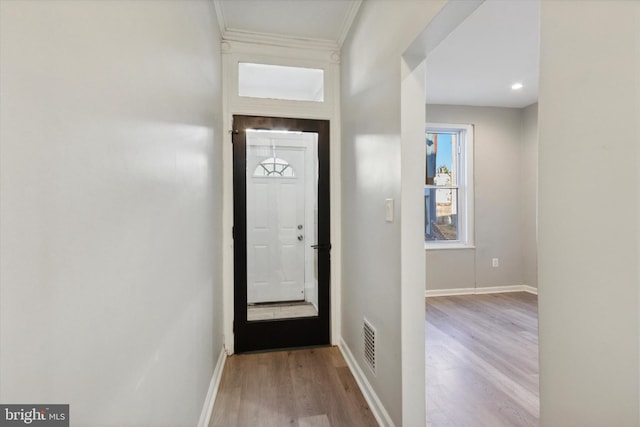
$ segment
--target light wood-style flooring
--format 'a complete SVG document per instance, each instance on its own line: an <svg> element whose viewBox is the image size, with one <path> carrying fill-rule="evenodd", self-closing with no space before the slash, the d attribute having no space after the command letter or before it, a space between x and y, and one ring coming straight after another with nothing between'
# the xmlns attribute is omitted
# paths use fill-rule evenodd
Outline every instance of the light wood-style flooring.
<svg viewBox="0 0 640 427"><path fill-rule="evenodd" d="M239 355L233 355L227 359L214 409L210 427L281 427L285 426L300 427L365 427L378 425L373 416L339 350L335 347L318 348Z"/></svg>
<svg viewBox="0 0 640 427"><path fill-rule="evenodd" d="M427 298L426 303L426 386L427 427L514 427L539 425L537 313L537 296L524 293L504 293L499 294ZM338 349L333 347L230 356L227 361L215 405L210 427L329 427L378 426Z"/></svg>
<svg viewBox="0 0 640 427"><path fill-rule="evenodd" d="M538 349L537 318L537 296L526 293L503 293L499 294L441 297L426 298L426 388L427 426L484 427L539 426Z"/></svg>

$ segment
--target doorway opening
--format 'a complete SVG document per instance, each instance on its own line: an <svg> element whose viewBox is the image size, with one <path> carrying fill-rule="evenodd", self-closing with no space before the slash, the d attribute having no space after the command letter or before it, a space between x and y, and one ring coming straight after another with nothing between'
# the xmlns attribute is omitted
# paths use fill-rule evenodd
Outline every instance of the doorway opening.
<svg viewBox="0 0 640 427"><path fill-rule="evenodd" d="M424 160L426 164L425 207L426 316L426 381L427 423L507 425L537 425L539 421L537 300L537 230L536 221L537 187L537 115L539 2L483 2L449 32L446 38L426 52ZM466 128L473 132L473 139L464 144L443 137L445 131ZM469 403L468 407L452 409L462 394ZM465 167L475 179L470 182L464 180ZM461 206L466 202L475 209L465 213ZM474 58L474 67L468 67L468 58ZM499 388L508 383L508 393ZM458 381L462 375L467 379L463 384ZM488 393L495 397L489 401L485 400ZM477 389L467 384L483 384ZM465 225L470 232L465 238Z"/></svg>

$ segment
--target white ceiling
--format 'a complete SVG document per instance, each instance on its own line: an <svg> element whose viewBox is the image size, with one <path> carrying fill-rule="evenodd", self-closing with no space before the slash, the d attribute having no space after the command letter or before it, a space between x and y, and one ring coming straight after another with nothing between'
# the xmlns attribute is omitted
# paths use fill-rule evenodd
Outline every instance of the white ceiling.
<svg viewBox="0 0 640 427"><path fill-rule="evenodd" d="M228 34L245 34L250 33L268 36L271 40L281 38L312 42L316 44L323 44L330 48L339 49L347 34L362 0L214 0L223 35Z"/></svg>
<svg viewBox="0 0 640 427"><path fill-rule="evenodd" d="M429 54L427 61L427 102L433 104L476 105L522 108L536 102L538 89L539 11L539 0L487 0L481 5L437 46ZM261 36L275 43L306 43L317 46L339 49L348 33L362 0L214 0L223 37L230 39L249 36ZM511 84L522 81L524 88L517 92L511 91Z"/></svg>
<svg viewBox="0 0 640 427"><path fill-rule="evenodd" d="M427 70L426 91L427 102L431 104L442 104L511 107L521 108L537 102L539 66L539 0L487 0L482 4L464 21L437 46L428 54L426 66ZM511 84L520 82L525 86L519 91L511 91Z"/></svg>

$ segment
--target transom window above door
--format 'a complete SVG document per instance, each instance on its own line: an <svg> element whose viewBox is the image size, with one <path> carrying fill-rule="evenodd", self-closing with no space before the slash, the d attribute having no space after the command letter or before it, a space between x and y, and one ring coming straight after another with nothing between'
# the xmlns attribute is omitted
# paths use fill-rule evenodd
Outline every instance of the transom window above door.
<svg viewBox="0 0 640 427"><path fill-rule="evenodd" d="M246 97L281 100L324 102L324 69L264 64L244 62L239 62L238 67L238 96Z"/></svg>

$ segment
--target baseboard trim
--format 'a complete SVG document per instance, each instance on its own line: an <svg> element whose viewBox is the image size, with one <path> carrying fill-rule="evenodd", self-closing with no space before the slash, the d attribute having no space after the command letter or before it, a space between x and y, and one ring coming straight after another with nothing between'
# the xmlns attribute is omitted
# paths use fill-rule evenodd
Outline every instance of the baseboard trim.
<svg viewBox="0 0 640 427"><path fill-rule="evenodd" d="M366 377L366 376L359 366L352 352L342 338L340 338L338 346L366 401L370 409L376 420L381 427L395 427L394 423Z"/></svg>
<svg viewBox="0 0 640 427"><path fill-rule="evenodd" d="M444 289L432 290L425 290L425 297L453 296L458 295L472 295L487 294L511 292L525 292L537 295L537 288L526 285L513 285L511 286L497 286L491 287L469 288Z"/></svg>
<svg viewBox="0 0 640 427"><path fill-rule="evenodd" d="M472 295L476 293L474 288L457 288L453 289L445 289L425 290L425 297L436 297L444 296L467 295Z"/></svg>
<svg viewBox="0 0 640 427"><path fill-rule="evenodd" d="M476 288L476 294L492 294L496 293L517 292L524 292L524 285L512 285L510 286L504 286L484 287Z"/></svg>
<svg viewBox="0 0 640 427"><path fill-rule="evenodd" d="M198 423L198 427L207 427L210 423L213 411L215 401L219 388L221 378L227 356L227 355L223 346L218 358L204 403L200 418Z"/></svg>

